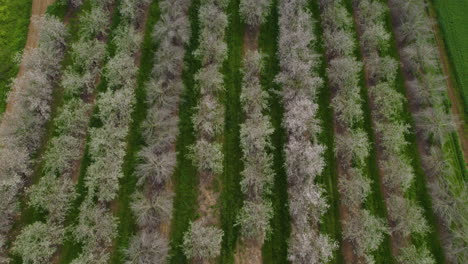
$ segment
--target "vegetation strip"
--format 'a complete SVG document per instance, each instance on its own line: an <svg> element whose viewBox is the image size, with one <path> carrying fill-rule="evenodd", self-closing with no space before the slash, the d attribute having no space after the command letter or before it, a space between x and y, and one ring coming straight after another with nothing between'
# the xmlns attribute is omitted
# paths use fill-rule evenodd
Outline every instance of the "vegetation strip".
<svg viewBox="0 0 468 264"><path fill-rule="evenodd" d="M122 164L125 151L125 141L128 131L134 97L133 87L135 86L136 72L137 68L134 62L134 57L138 50L141 42L141 35L138 31L146 3L141 1L130 3L121 1L120 10L120 23L113 33L110 52L112 57L108 60L104 69L104 81L102 85L109 89L100 93L96 103L95 122L99 121L99 125L94 125L90 130L88 156L91 161L87 167L84 182L85 195L78 214L78 223L72 231L73 239L82 244L81 253L73 262L86 263L102 263L107 262L110 256L109 251L112 242L117 233L116 231L117 225L116 220L108 209L109 202L115 198L119 187L118 181L122 176ZM89 14L90 23L94 27L93 34L102 28L97 21L108 23L106 17L102 15L103 9L93 8ZM96 6L113 4L110 2L99 2Z"/></svg>
<svg viewBox="0 0 468 264"><path fill-rule="evenodd" d="M376 178L378 183L376 171L372 169L373 161L370 157L372 146L369 139L370 134L366 129L366 121L364 113L365 101L361 90L362 84L361 79L362 63L356 59L356 42L352 18L342 1L323 1L320 6L328 66L327 70L330 88L332 89L332 105L335 117L335 153L339 161L338 168L339 178L338 182L341 199L341 217L344 242L342 250L346 261L356 263L366 263L374 261L382 261L375 252L379 249L384 241L387 230L384 217L378 210L378 205L381 201L377 190L373 190L372 179ZM391 253L384 251L386 261L391 261ZM366 205L369 200L376 204ZM350 245L345 243L351 243L352 247L350 250Z"/></svg>
<svg viewBox="0 0 468 264"><path fill-rule="evenodd" d="M178 126L179 134L176 141L177 163L172 179L175 195L173 199L173 204L170 239L169 263L179 264L187 262L182 246L184 233L188 228L190 223L195 217L198 204L195 202L198 196L198 184L197 169L187 154L191 145L196 141L196 137L192 121L193 112L199 98L199 92L196 88L195 77L196 72L200 69L201 64L194 53L199 43L199 28L198 13L200 5L200 0L192 0L188 13L190 24L191 37L185 49L184 66L182 76L184 88L182 93L182 97L179 108L179 122Z"/></svg>
<svg viewBox="0 0 468 264"><path fill-rule="evenodd" d="M243 205L237 216L236 225L240 226L241 244L236 255L236 263L262 263L262 254L261 249L265 239L270 231L270 221L273 211L271 202L268 198L270 194L274 175L272 168L273 157L271 153L272 147L270 139L273 132L273 128L269 118L265 113L268 105L268 93L261 88L260 75L263 67L261 54L257 51L259 27L269 12L270 0L242 0L239 5L240 15L249 28L244 32L243 78L240 99L245 120L240 126L240 143L244 168L241 173L242 177L240 184L245 200Z"/></svg>
<svg viewBox="0 0 468 264"><path fill-rule="evenodd" d="M24 74L16 78L13 85L22 89L13 88L15 92L9 95L15 98L15 109L4 114L0 131L0 176L0 223L0 261L7 263L6 248L7 236L11 228L15 216L18 212L19 196L22 192L26 183L30 181L33 174L35 155L42 146L51 116L53 99L52 95L59 79L61 71L61 63L65 55L67 31L65 25L55 17L45 16L36 19L37 26L40 30L38 47L27 51L24 55Z"/></svg>
<svg viewBox="0 0 468 264"><path fill-rule="evenodd" d="M331 102L331 91L327 85L328 81L326 72L327 68L326 61L326 53L323 41L323 30L321 26L321 19L319 5L318 1L313 0L308 4L311 11L312 20L315 22L314 33L317 39L311 48L321 56L317 66L318 73L323 79L325 84L319 88L317 95L317 103L319 107L317 111L317 115L322 125L322 129L317 137L319 142L326 146L324 154L325 162L325 166L321 175L317 177L317 183L322 184L326 192L324 195L329 203L330 208L323 214L320 226L320 230L327 234L341 246L343 245L340 219L340 198L338 188L338 179L337 160L335 156L335 147L334 122L333 111L330 106ZM329 263L337 264L344 263L343 254L343 250L336 250L332 259Z"/></svg>
<svg viewBox="0 0 468 264"><path fill-rule="evenodd" d="M243 119L240 98L242 79L242 75L241 68L242 64L244 25L241 21L240 14L240 0L231 0L227 1L226 11L228 18L228 24L226 30L227 56L222 69L224 84L224 90L220 95L222 96L221 101L224 106L223 131L223 171L219 187L221 191L219 201L221 227L224 233L221 250L220 263L234 263L234 253L238 239L239 228L236 224L236 219L241 208L243 197L240 184L241 176L241 172L243 169L242 154L240 138L240 125Z"/></svg>
<svg viewBox="0 0 468 264"><path fill-rule="evenodd" d="M134 111L132 113L132 122L129 128L129 133L127 139L127 143L126 154L122 166L124 175L119 181L120 188L118 197L113 205L114 213L118 218L118 234L114 242L110 263L134 263L127 257L130 253L129 244L134 232L136 232L136 220L132 208L132 202L137 183L135 172L139 159L138 152L142 147L142 123L146 117L148 108L146 94L146 86L150 78L155 52L157 46L153 36L154 27L156 23L160 18L159 1L152 1L145 10L139 27L139 31L144 31L143 40L140 52L135 55L136 63L139 67L137 75L137 85L135 91L136 102Z"/></svg>
<svg viewBox="0 0 468 264"><path fill-rule="evenodd" d="M263 90L268 93L268 109L267 113L274 130L271 136L271 142L274 147L271 152L273 156L272 166L274 178L272 188L272 193L268 198L272 201L273 215L270 222L271 232L267 237L262 250L264 263L287 263L288 238L290 237L290 219L288 207L287 177L284 166L285 161L284 152L284 145L286 138L285 132L282 126L283 114L284 110L282 105L280 92L281 88L274 80L279 71L278 44L279 27L278 22L278 15L279 9L277 0L272 0L270 11L264 23L260 26L259 45L259 49L264 56L262 58L262 64L264 64L261 74L260 80Z"/></svg>
<svg viewBox="0 0 468 264"><path fill-rule="evenodd" d="M32 4L33 0L4 0L0 2L2 8L0 11L0 23L2 27L0 31L0 98L0 116L5 111L7 95L10 89L11 79L17 75L19 68L15 61L15 55L23 50L27 40L28 26L30 22Z"/></svg>
<svg viewBox="0 0 468 264"><path fill-rule="evenodd" d="M468 242L466 236L461 235L466 228L467 223L464 218L468 211L466 176L466 167L460 152L457 138L454 132L453 117L450 112L447 103L446 90L444 76L442 76L436 50L436 46L430 20L424 10L424 4L422 0L403 1L399 0L391 0L389 3L398 46L403 65L408 88L407 92L418 135L418 143L432 199L432 206L444 228L450 231L449 237L444 238L443 244L447 257L451 261L463 263L468 259L465 248Z"/></svg>
<svg viewBox="0 0 468 264"><path fill-rule="evenodd" d="M138 154L141 161L136 170L139 188L133 197L132 208L137 218L138 231L132 240L128 252L128 263L163 263L167 258L169 247L168 237L169 233L169 223L172 216L172 202L173 193L170 180L174 172L176 161L175 141L179 133L178 128L179 121L178 114L181 93L183 86L182 74L185 46L189 40L190 32L187 12L190 4L190 0L181 0L177 1L163 0L160 4L162 20L155 26L155 38L158 43L151 79L147 84L147 101L149 105L149 113L143 124L143 138L145 145Z"/></svg>
<svg viewBox="0 0 468 264"><path fill-rule="evenodd" d="M187 258L204 261L208 261L220 255L223 236L223 231L219 226L219 212L215 207L218 202L219 191L217 189L219 179L223 172L223 145L221 141L224 121L224 108L220 101L223 88L223 76L221 72L221 68L227 54L227 46L225 40L225 36L228 19L224 10L227 8L227 2L223 0L203 0L199 9L200 37L200 43L195 53L201 62L201 67L195 76L195 80L200 90L201 95L192 118L194 128L197 138L194 144L190 146L190 157L196 166L200 178L199 185L198 208L199 218L195 221L190 223L189 229L185 232L183 240L183 249Z"/></svg>
<svg viewBox="0 0 468 264"><path fill-rule="evenodd" d="M388 55L388 49L391 43L390 34L385 27L385 15L387 11L384 5L380 1L364 0L359 2L353 1L362 52L365 64L366 74L366 83L373 113L373 127L377 135L378 162L382 175L388 214L391 223L393 242L396 248L394 253L399 261L403 263L410 263L417 260L433 262L433 256L427 247L429 239L438 241L438 236L429 237L428 232L435 227L430 225L425 218L424 208L419 205L418 195L415 191L415 168L413 164L411 154L407 151L411 146L405 136L409 131L410 126L403 117L405 97L396 90L396 80L398 72L398 63L396 59Z"/></svg>
<svg viewBox="0 0 468 264"><path fill-rule="evenodd" d="M325 147L316 140L320 130L317 117L317 91L324 81L318 76L317 67L318 63L317 54L310 51L310 45L315 39L313 32L311 16L307 8L307 2L303 0L289 1L280 1L279 8L280 17L279 22L280 27L279 44L280 71L276 77L276 82L283 86L281 95L285 110L283 124L286 133L287 139L284 149L286 159L285 164L288 183L289 208L292 230L288 250L288 260L292 263L327 263L333 255L333 251L337 248L337 244L326 235L319 232L318 224L328 206L323 194L323 188L316 184L316 177L322 173L325 163L323 156Z"/></svg>
<svg viewBox="0 0 468 264"><path fill-rule="evenodd" d="M87 27L81 27L79 31L74 31L74 38L81 37L71 45L68 67L63 76L61 85L64 90L64 103L58 115L54 120L55 130L54 136L50 141L47 149L42 158L43 162L39 174L43 174L38 183L28 189L29 199L29 205L37 211L41 212L45 222L37 220L30 225L23 229L15 243L13 249L22 256L23 261L44 262L49 261L63 241L65 233L65 217L70 208L72 202L76 197L75 183L79 170L79 162L82 157L92 106L94 102L94 89L99 81L100 70L105 53L106 27L104 26L102 31L93 33ZM86 21L91 13L85 13L79 21ZM109 6L99 6L108 12ZM44 243L38 245L36 238ZM110 13L106 18L110 22ZM88 1L86 9L90 6Z"/></svg>

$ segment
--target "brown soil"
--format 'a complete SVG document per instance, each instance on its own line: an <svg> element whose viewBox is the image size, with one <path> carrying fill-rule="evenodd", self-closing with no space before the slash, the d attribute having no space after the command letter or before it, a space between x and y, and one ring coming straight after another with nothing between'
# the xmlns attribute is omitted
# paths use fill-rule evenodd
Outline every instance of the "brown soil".
<svg viewBox="0 0 468 264"><path fill-rule="evenodd" d="M258 43L259 31L259 27L252 27L248 26L244 33L243 40L244 49L243 52L244 52L244 56L247 51L254 51L258 50Z"/></svg>
<svg viewBox="0 0 468 264"><path fill-rule="evenodd" d="M216 210L216 207L219 195L219 192L217 192L213 189L215 181L215 175L210 175L207 173L201 173L200 176L201 178L199 186L199 190L198 205L199 205L198 212L206 225L216 225L219 223L218 214Z"/></svg>
<svg viewBox="0 0 468 264"><path fill-rule="evenodd" d="M453 77L451 73L449 59L445 47L444 41L442 37L440 29L435 16L435 12L429 3L429 14L433 21L432 25L438 49L443 72L446 77L448 96L450 100L452 113L457 121L457 129L462 149L464 156L465 163L468 163L468 132L465 126L464 117L463 105L456 89L455 89Z"/></svg>
<svg viewBox="0 0 468 264"><path fill-rule="evenodd" d="M237 264L256 264L263 263L262 260L262 244L256 243L258 242L251 240L243 242L239 242L236 248L234 263Z"/></svg>

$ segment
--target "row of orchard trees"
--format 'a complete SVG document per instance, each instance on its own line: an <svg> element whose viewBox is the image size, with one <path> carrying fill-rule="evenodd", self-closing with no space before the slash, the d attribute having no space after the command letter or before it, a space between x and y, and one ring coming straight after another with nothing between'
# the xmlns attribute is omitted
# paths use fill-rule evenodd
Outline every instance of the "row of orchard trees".
<svg viewBox="0 0 468 264"><path fill-rule="evenodd" d="M417 131L424 141L423 165L429 180L429 187L432 197L433 207L446 228L451 231L449 240L444 242L447 258L457 263L466 263L468 259L468 252L466 248L468 244L468 237L466 233L468 222L465 218L468 214L468 201L466 180L462 176L466 168L457 168L453 161L455 154L451 148L451 138L454 131L454 121L447 104L445 77L442 75L438 53L431 25L432 22L425 10L425 3L421 0L391 0L392 14L396 23L397 40L402 46L402 57L405 69L413 78L409 83L411 104L418 110L414 115Z"/></svg>
<svg viewBox="0 0 468 264"><path fill-rule="evenodd" d="M319 232L319 222L328 205L324 197L324 190L315 183L316 177L320 175L325 165L323 155L325 147L319 143L317 137L321 129L317 115L318 106L316 102L318 89L323 85L323 79L317 75L318 55L311 51L310 46L315 40L312 26L311 15L307 9L307 0L281 0L279 6L279 51L280 71L276 77L276 82L282 86L282 99L285 109L283 125L286 132L287 142L284 149L286 158L285 166L287 174L289 202L292 229L289 241L288 258L292 263L325 263L330 260L336 247L336 243L327 236Z"/></svg>
<svg viewBox="0 0 468 264"><path fill-rule="evenodd" d="M201 68L194 77L199 88L201 96L192 119L197 138L196 142L190 147L190 157L199 171L201 195L198 200L210 203L204 207L212 207L210 200L214 199L214 203L217 195L211 190L214 178L222 174L224 157L220 140L224 129L224 108L219 99L224 87L221 68L227 55L227 46L225 40L225 33L228 23L228 19L225 11L228 0L202 0L199 11L200 35L200 42L195 54L201 63ZM205 260L216 257L220 254L223 231L216 226L217 218L212 208L200 208L201 217L191 224L188 230L184 235L183 247L185 255L189 258L201 260ZM213 197L205 197L208 195Z"/></svg>
<svg viewBox="0 0 468 264"><path fill-rule="evenodd" d="M65 97L64 104L54 120L54 136L48 143L47 149L42 158L43 165L42 170L43 175L38 183L28 188L29 200L29 205L38 210L46 213L45 222L39 221L25 227L21 232L14 243L13 251L22 257L23 261L30 263L44 263L49 261L56 251L57 247L62 244L65 233L64 221L72 202L76 197L74 174L78 173L76 165L81 160L93 101L89 100L94 92L101 70L101 66L105 56L105 38L110 22L110 7L113 1L93 1L91 10L83 14L80 18L79 39L71 45L70 52L72 62L65 71L61 81Z"/></svg>
<svg viewBox="0 0 468 264"><path fill-rule="evenodd" d="M85 181L86 195L80 207L77 225L73 227L73 238L83 245L81 253L72 263L107 263L109 256L109 249L117 233L117 220L109 210L109 202L116 198L119 187L119 180L123 175L122 166L126 148L126 141L134 105L134 90L136 83L137 67L135 63L135 56L139 49L142 38L140 31L144 16L144 11L148 4L149 0L121 0L118 9L120 16L120 22L112 40L116 52L109 59L104 67L103 76L107 89L98 95L96 102L96 112L95 117L101 124L90 128L89 137L89 155L91 162L86 169Z"/></svg>
<svg viewBox="0 0 468 264"><path fill-rule="evenodd" d="M24 73L15 79L12 85L12 92L9 97L10 102L14 101L14 107L4 114L0 128L0 235L0 263L7 263L6 250L7 234L11 228L13 219L18 212L18 197L26 182L32 177L34 165L34 155L41 146L46 130L46 125L50 119L51 113L52 94L59 78L61 62L64 56L66 45L65 40L68 34L65 25L54 17L47 16L43 17L36 17L33 22L40 29L38 47L25 52L23 61Z"/></svg>
<svg viewBox="0 0 468 264"><path fill-rule="evenodd" d="M387 191L385 197L389 219L392 224L392 237L409 242L399 245L396 258L402 263L413 263L417 260L421 263L434 263L433 257L424 245L416 247L414 243L410 241L410 236L423 235L429 231L429 227L424 217L423 210L410 196L410 187L414 185L415 176L410 158L405 153L409 142L404 138L409 131L410 126L402 118L405 110L404 105L404 96L396 90L396 77L399 69L398 63L393 57L386 55L391 43L391 35L385 27L387 8L378 0L362 0L360 1L353 1L359 29L361 34L360 40L363 52L365 65L368 72L368 82L373 114L373 125L378 137L378 145L382 153L378 160L379 166L383 174L383 183Z"/></svg>
<svg viewBox="0 0 468 264"><path fill-rule="evenodd" d="M343 237L352 243L356 255L366 263L373 263L372 253L380 246L388 230L384 220L372 214L370 210L364 208L364 202L371 193L371 181L365 174L369 154L370 144L368 137L363 128L364 116L362 104L360 77L362 69L362 63L358 61L355 55L356 47L356 41L354 37L353 19L346 8L340 0L320 0L322 22L328 65L327 71L330 87L333 93L332 104L335 115L335 141L336 147L335 152L339 162L339 190L343 206L347 208L348 216L342 220L343 232Z"/></svg>
<svg viewBox="0 0 468 264"><path fill-rule="evenodd" d="M237 218L237 223L241 228L241 234L243 239L247 242L253 243L257 245L263 245L264 241L270 230L270 226L269 222L273 212L272 204L266 197L271 193L271 189L274 172L272 169L272 156L271 151L273 147L270 142L270 138L273 132L273 128L268 116L264 114L267 109L268 93L262 89L260 81L260 76L262 69L262 56L257 50L247 50L244 55L242 88L240 97L245 119L240 128L240 141L243 154L243 158L244 168L242 172L243 177L240 183L245 199L244 204ZM271 1L267 0L258 1L254 0L242 0L240 3L240 12L243 19L250 29L257 32L261 23L263 23L270 7Z"/></svg>
<svg viewBox="0 0 468 264"><path fill-rule="evenodd" d="M154 36L159 45L156 54L151 79L147 85L147 98L149 109L143 128L143 138L146 146L140 151L139 155L141 162L137 169L138 185L142 187L133 196L132 209L137 219L138 231L132 240L127 253L129 263L164 263L167 258L169 243L167 235L162 232L161 228L170 221L172 214L173 193L169 187L176 163L175 141L179 133L178 124L179 120L178 113L181 93L183 89L182 74L185 50L190 34L190 30L188 18L188 10L191 0L165 0L160 2L161 19L157 24L154 31Z"/></svg>

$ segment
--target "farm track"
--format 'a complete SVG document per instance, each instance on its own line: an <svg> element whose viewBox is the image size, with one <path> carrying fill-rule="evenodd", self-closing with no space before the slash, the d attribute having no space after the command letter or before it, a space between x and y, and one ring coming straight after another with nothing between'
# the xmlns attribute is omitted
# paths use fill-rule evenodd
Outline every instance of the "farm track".
<svg viewBox="0 0 468 264"><path fill-rule="evenodd" d="M225 89L224 98L221 100L225 106L224 148L223 146L224 158L224 171L221 178L221 194L219 198L221 215L220 219L222 228L224 233L220 258L218 262L223 264L234 263L234 254L239 233L239 227L235 226L236 218L242 205L243 195L240 188L241 172L243 168L242 155L242 151L240 145L240 125L243 120L242 109L240 101L240 96L242 84L242 76L241 69L243 53L244 37L245 28L240 19L239 8L240 0L230 0L226 13L227 13L229 22L226 32L226 39L228 51L228 55L223 68Z"/></svg>
<svg viewBox="0 0 468 264"><path fill-rule="evenodd" d="M40 29L36 27L33 22L33 18L37 16L41 16L45 14L48 6L55 2L57 0L33 0L32 3L31 16L30 23L28 29L26 44L24 50L25 51L32 49L37 47L38 43L39 33ZM14 111L15 104L15 100L14 96L10 96L6 104L5 112L9 112ZM19 67L19 70L17 76L18 78L24 74L24 58ZM18 92L16 92L12 89L9 93L13 95ZM63 23L67 24L69 19L65 18ZM7 125L9 124L3 124L3 118L0 126Z"/></svg>
<svg viewBox="0 0 468 264"><path fill-rule="evenodd" d="M279 264L288 263L287 258L288 246L287 242L291 231L288 204L287 178L284 166L285 162L284 147L286 136L282 123L284 110L279 92L282 88L273 81L279 71L278 44L279 29L278 18L278 0L273 0L270 11L265 23L260 27L259 44L259 50L265 55L264 62L264 71L261 77L261 82L263 89L269 93L269 109L268 114L274 129L271 139L271 143L275 147L273 151L273 169L275 173L271 199L273 207L273 216L270 222L272 232L263 245L263 262L270 264Z"/></svg>
<svg viewBox="0 0 468 264"><path fill-rule="evenodd" d="M141 22L141 26L138 30L144 33L141 48L135 55L135 64L138 68L137 79L137 85L135 91L135 95L136 99L135 108L132 114L131 123L127 140L127 147L123 165L123 169L124 177L119 180L120 187L118 197L113 203L113 211L115 216L119 218L118 233L111 254L110 263L114 264L121 263L125 263L124 253L123 249L127 248L132 235L136 229L135 218L132 213L131 206L131 196L135 191L137 181L134 174L138 160L137 154L143 145L141 126L147 114L148 109L145 85L150 78L155 52L157 46L152 34L155 25L159 19L159 0L152 0L146 9L145 15Z"/></svg>

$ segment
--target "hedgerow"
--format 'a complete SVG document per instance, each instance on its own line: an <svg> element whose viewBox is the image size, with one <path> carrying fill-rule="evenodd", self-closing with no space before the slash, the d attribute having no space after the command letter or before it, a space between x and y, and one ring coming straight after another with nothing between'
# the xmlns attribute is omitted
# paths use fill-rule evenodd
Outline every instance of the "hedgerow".
<svg viewBox="0 0 468 264"><path fill-rule="evenodd" d="M173 192L167 188L175 169L176 161L175 141L179 133L178 128L179 119L178 114L181 93L183 88L182 73L185 50L185 46L188 42L190 34L190 26L187 12L190 4L190 0L182 0L174 1L166 0L159 3L162 18L154 30L154 37L159 44L155 57L155 62L150 80L147 85L147 100L149 104L148 115L143 124L143 135L145 146L139 153L140 163L137 168L136 174L140 188L133 196L132 209L137 218L138 232L132 239L127 253L128 263L163 263L167 258L169 246L169 241L161 232L161 224L169 221L172 217L172 204ZM147 238L157 239L155 243Z"/></svg>
<svg viewBox="0 0 468 264"><path fill-rule="evenodd" d="M396 78L398 71L398 63L394 58L383 54L390 46L390 34L385 27L385 15L386 7L378 1L364 0L359 2L354 2L358 25L361 31L361 45L364 51L364 61L369 72L368 80L373 112L374 127L379 138L378 144L382 152L382 156L379 160L379 166L383 173L383 182L388 191L388 197L386 197L386 203L388 210L388 216L392 223L392 232L394 237L406 238L416 234L423 235L427 233L429 228L428 224L423 213L423 208L410 198L410 188L414 183L415 176L411 162L411 158L406 156L405 151L409 143L404 137L409 131L410 126L402 118L404 98L396 89ZM418 249L418 254L427 253L426 260L433 257L423 244ZM416 251L405 249L414 246L410 243L400 250L406 254L406 258L411 258L408 254ZM401 258L398 253L397 258Z"/></svg>
<svg viewBox="0 0 468 264"><path fill-rule="evenodd" d="M273 133L273 129L268 117L263 114L267 106L268 93L262 90L260 83L259 76L262 69L261 60L261 55L255 51L250 51L245 54L243 85L241 93L241 100L245 116L245 120L241 126L240 131L241 145L243 153L244 169L242 173L243 178L240 183L241 189L245 196L245 202L238 216L237 221L241 228L242 237L247 240L253 240L262 245L270 229L269 222L272 215L272 203L265 198L270 193L274 174L272 167L272 156L270 153L272 146L269 139Z"/></svg>
<svg viewBox="0 0 468 264"><path fill-rule="evenodd" d="M11 228L13 217L18 213L18 196L33 172L34 160L34 155L40 147L45 133L46 127L51 115L52 92L58 80L66 45L65 40L67 33L66 26L55 17L45 16L34 18L34 22L40 30L38 47L28 51L24 54L24 74L16 78L13 83L14 92L10 94L9 100L15 102L13 109L4 115L0 129L0 177L0 224L0 262L6 264L8 260L5 253L6 236Z"/></svg>
<svg viewBox="0 0 468 264"><path fill-rule="evenodd" d="M195 54L201 63L201 68L195 76L195 80L199 86L201 97L196 108L196 112L192 118L197 138L195 144L191 146L190 156L198 170L201 180L201 186L210 184L215 177L223 172L223 164L224 156L219 138L222 134L224 121L224 108L219 99L219 95L223 88L223 76L220 70L227 54L227 46L224 39L228 20L224 11L227 5L227 0L203 0L199 10L200 32L200 42ZM184 252L188 258L203 259L208 259L218 256L220 252L223 232L220 228L210 224L209 217L217 217L207 214L191 224L191 228L185 233L183 243ZM210 236L213 232L217 236ZM210 232L202 232L204 230Z"/></svg>
<svg viewBox="0 0 468 264"><path fill-rule="evenodd" d="M279 53L280 71L276 78L276 82L282 86L282 99L285 110L283 122L283 126L286 132L287 140L284 151L286 159L285 167L288 179L289 209L291 217L292 230L289 242L288 259L293 263L319 263L328 262L333 257L333 250L338 246L327 235L321 234L317 228L322 215L328 207L327 202L323 196L324 190L315 183L316 177L321 174L325 164L323 154L325 147L318 142L317 137L320 130L320 126L317 116L317 91L324 81L317 75L318 55L311 52L310 46L315 40L313 33L311 16L307 10L307 2L302 0L295 1L280 1L279 8L279 33Z"/></svg>
<svg viewBox="0 0 468 264"><path fill-rule="evenodd" d="M130 1L124 0L119 2L120 22L112 39L112 43L115 48L112 55L104 67L103 75L107 89L99 95L96 101L97 110L94 117L101 123L99 125L91 128L89 134L89 155L91 162L87 168L85 178L86 196L80 208L77 224L73 232L75 240L82 244L82 253L71 263L107 263L110 257L109 250L117 234L117 218L110 212L108 203L116 198L119 187L119 179L123 177L122 166L125 154L127 137L135 100L134 90L136 83L137 67L135 63L135 57L142 40L141 36L134 36L142 33L136 33L143 16L139 15L148 4L149 0L142 0Z"/></svg>
<svg viewBox="0 0 468 264"><path fill-rule="evenodd" d="M466 182L463 178L466 173L466 168L464 162L454 162L457 158L454 149L458 143L454 138L455 123L454 118L450 112L447 103L445 76L442 75L435 41L431 26L432 21L425 12L425 2L418 0L403 1L399 0L392 0L390 3L394 13L398 13L398 17L394 18L397 25L395 29L398 41L402 46L402 59L407 71L413 78L408 81L411 103L418 112L413 113L418 134L422 137L425 145L423 156L423 165L429 180L429 188L432 198L432 205L444 225L451 233L450 238L444 244L447 258L457 263L466 263L468 255L465 249L468 244L468 239L464 233L467 228L466 216L468 212L468 203L466 194L467 188Z"/></svg>
<svg viewBox="0 0 468 264"><path fill-rule="evenodd" d="M362 106L364 102L361 93L360 76L363 64L355 58L356 43L353 33L353 19L341 1L331 0L321 0L320 4L322 20L322 26L324 30L324 39L328 64L327 72L330 86L333 92L332 105L334 111L336 127L335 132L335 152L340 168L339 183L339 190L342 202L349 212L347 219L342 220L343 232L343 238L349 240L353 245L355 254L365 263L373 263L374 259L373 252L378 249L384 239L384 235L389 231L384 220L374 215L368 209L364 208L364 202L371 193L371 181L364 173L368 161L369 151L371 147L368 136L363 128L364 116Z"/></svg>
<svg viewBox="0 0 468 264"><path fill-rule="evenodd" d="M73 201L77 196L73 177L77 172L76 164L81 160L86 136L88 131L89 120L93 102L85 99L92 96L97 85L96 80L100 74L105 54L105 44L103 39L110 24L109 5L105 6L93 1L93 8L79 20L87 20L90 13L94 13L96 9L102 10L106 24L102 25L102 33L96 35L84 33L89 25L83 22L79 31L80 39L71 45L69 53L72 61L63 74L61 83L65 96L65 101L54 121L55 130L54 137L50 139L47 149L42 157L42 171L43 175L37 184L33 185L28 189L29 199L28 204L37 210L46 213L45 224L56 232L56 236L45 236L41 238L43 242L36 245L36 259L31 255L28 249L35 242L25 236L32 229L41 227L44 223L39 220L23 229L14 244L14 249L19 248L24 250L13 250L25 260L40 263L48 261L57 250L58 246L62 244L65 233L65 219Z"/></svg>

